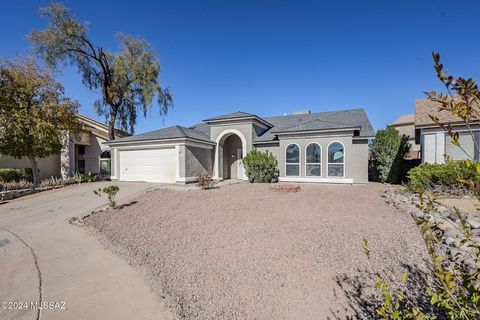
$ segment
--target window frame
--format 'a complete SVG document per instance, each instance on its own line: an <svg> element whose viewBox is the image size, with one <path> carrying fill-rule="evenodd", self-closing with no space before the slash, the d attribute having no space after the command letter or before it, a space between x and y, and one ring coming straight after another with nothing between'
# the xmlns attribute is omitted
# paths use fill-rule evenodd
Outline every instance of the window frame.
<svg viewBox="0 0 480 320"><path fill-rule="evenodd" d="M284 166L285 172L285 177L300 177L301 175L301 150L300 146L296 143L290 143L288 144L287 144L284 151L285 161L285 168ZM297 147L298 151L298 163L287 162L287 150L290 145L294 145ZM287 175L287 165L298 165L298 175Z"/></svg>
<svg viewBox="0 0 480 320"><path fill-rule="evenodd" d="M305 159L304 170L304 174L306 178L319 178L323 177L322 168L322 159L323 153L322 146L317 142L310 142L306 145L305 150ZM307 162L308 156L308 155L307 151L309 146L313 144L317 144L320 149L320 154L319 161L318 163L312 162ZM320 167L320 174L319 176L315 175L307 175L307 165L319 165Z"/></svg>
<svg viewBox="0 0 480 320"><path fill-rule="evenodd" d="M346 168L346 160L345 162L346 157L346 153L345 146L342 142L338 141L333 141L329 143L327 147L327 177L336 178L345 178ZM329 158L329 149L332 144L335 144L333 143L338 143L342 145L343 151L343 162L341 163L343 166L343 171L342 169L343 175L341 176L333 176L329 175L329 168L330 164L337 165L341 164L339 163L330 163Z"/></svg>

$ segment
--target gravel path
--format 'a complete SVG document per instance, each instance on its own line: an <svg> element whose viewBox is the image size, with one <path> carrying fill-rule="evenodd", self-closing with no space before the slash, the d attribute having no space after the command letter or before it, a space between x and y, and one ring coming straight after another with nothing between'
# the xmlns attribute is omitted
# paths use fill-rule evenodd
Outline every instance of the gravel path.
<svg viewBox="0 0 480 320"><path fill-rule="evenodd" d="M380 195L384 189L382 185L373 183L363 186L302 185L299 193L282 193L269 190L269 185L241 183L206 191L196 190L184 191L164 189L151 192L140 197L137 204L118 210L110 210L87 218L86 225L98 235L102 242L120 254L131 264L147 272L150 284L168 298L180 319L321 319L372 318L372 309L375 302L374 273L386 273L392 279L398 280L402 272L409 268L412 275L412 285L421 286L429 258L418 229L411 217L386 205ZM362 250L362 237L369 238L371 257L369 261Z"/></svg>

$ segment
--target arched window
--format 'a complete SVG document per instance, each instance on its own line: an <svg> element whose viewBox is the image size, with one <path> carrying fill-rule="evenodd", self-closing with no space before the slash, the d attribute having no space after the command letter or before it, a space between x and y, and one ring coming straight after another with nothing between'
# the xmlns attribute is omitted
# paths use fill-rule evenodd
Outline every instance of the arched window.
<svg viewBox="0 0 480 320"><path fill-rule="evenodd" d="M328 176L335 177L344 177L344 147L342 143L338 142L331 142L328 147Z"/></svg>
<svg viewBox="0 0 480 320"><path fill-rule="evenodd" d="M305 173L306 176L316 177L320 177L321 175L321 146L317 143L311 143L307 145L306 150Z"/></svg>
<svg viewBox="0 0 480 320"><path fill-rule="evenodd" d="M106 150L101 153L99 162L100 170L100 174L109 175L111 174L111 154L110 150Z"/></svg>
<svg viewBox="0 0 480 320"><path fill-rule="evenodd" d="M299 176L300 174L300 149L298 145L294 144L289 144L286 148L286 155L285 153L286 161L286 176Z"/></svg>

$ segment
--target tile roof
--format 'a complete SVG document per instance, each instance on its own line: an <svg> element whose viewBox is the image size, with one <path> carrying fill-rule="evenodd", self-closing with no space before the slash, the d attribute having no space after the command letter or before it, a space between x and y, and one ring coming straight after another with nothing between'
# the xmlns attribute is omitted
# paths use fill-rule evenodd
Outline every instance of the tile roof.
<svg viewBox="0 0 480 320"><path fill-rule="evenodd" d="M239 118L248 117L257 117L256 115L240 111L239 111L224 115L202 120L205 121L209 121L222 120Z"/></svg>
<svg viewBox="0 0 480 320"><path fill-rule="evenodd" d="M364 137L370 137L376 135L364 110L364 109L352 109L350 110L346 110L305 114L280 116L274 117L265 117L264 119L275 126L254 140L255 142L270 141L274 138L276 133L283 133L304 131L317 130L340 129L345 128L360 127L360 131L359 136Z"/></svg>
<svg viewBox="0 0 480 320"><path fill-rule="evenodd" d="M406 115L402 115L393 122L390 125L390 126L407 124L412 123L414 123L414 114L404 114Z"/></svg>
<svg viewBox="0 0 480 320"><path fill-rule="evenodd" d="M209 135L199 130L195 130L191 128L182 127L177 125L178 126L173 126L132 136L122 138L111 141L115 143L120 142L142 141L149 140L168 139L183 138L189 138L204 141L211 142Z"/></svg>
<svg viewBox="0 0 480 320"><path fill-rule="evenodd" d="M416 99L415 102L415 126L437 126L437 124L430 119L429 114L437 116L442 122L447 123L452 123L461 122L461 118L454 116L449 112L444 110L440 111L439 109L441 105L439 103L426 99Z"/></svg>
<svg viewBox="0 0 480 320"><path fill-rule="evenodd" d="M266 142L278 140L276 136L277 133L289 133L305 131L350 128L360 128L359 137L373 137L375 133L363 108L339 111L292 115L260 118L273 126L259 136L254 137L254 142ZM180 126L174 126L133 136L117 139L111 142L123 142L164 139L183 138L190 138L209 142L213 142L210 138L210 125L206 123L200 123L188 128ZM257 116L244 112L236 112L231 114L209 119L203 121L208 121L212 119L226 119L238 117L253 116Z"/></svg>

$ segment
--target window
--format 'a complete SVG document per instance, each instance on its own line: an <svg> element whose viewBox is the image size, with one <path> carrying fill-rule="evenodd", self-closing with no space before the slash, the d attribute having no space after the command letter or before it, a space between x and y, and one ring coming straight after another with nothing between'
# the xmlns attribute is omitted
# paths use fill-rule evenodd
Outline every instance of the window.
<svg viewBox="0 0 480 320"><path fill-rule="evenodd" d="M306 152L305 174L307 177L309 176L316 177L314 176L320 177L321 175L321 148L319 144L315 143L311 143L307 145Z"/></svg>
<svg viewBox="0 0 480 320"><path fill-rule="evenodd" d="M344 177L344 145L339 142L331 142L328 147L328 177Z"/></svg>
<svg viewBox="0 0 480 320"><path fill-rule="evenodd" d="M286 151L286 176L299 176L300 174L300 150L298 145L294 144L291 144L287 146Z"/></svg>
<svg viewBox="0 0 480 320"><path fill-rule="evenodd" d="M111 154L110 150L106 150L102 152L100 156L100 174L109 175L111 174Z"/></svg>
<svg viewBox="0 0 480 320"><path fill-rule="evenodd" d="M78 155L85 155L85 145L78 145Z"/></svg>

